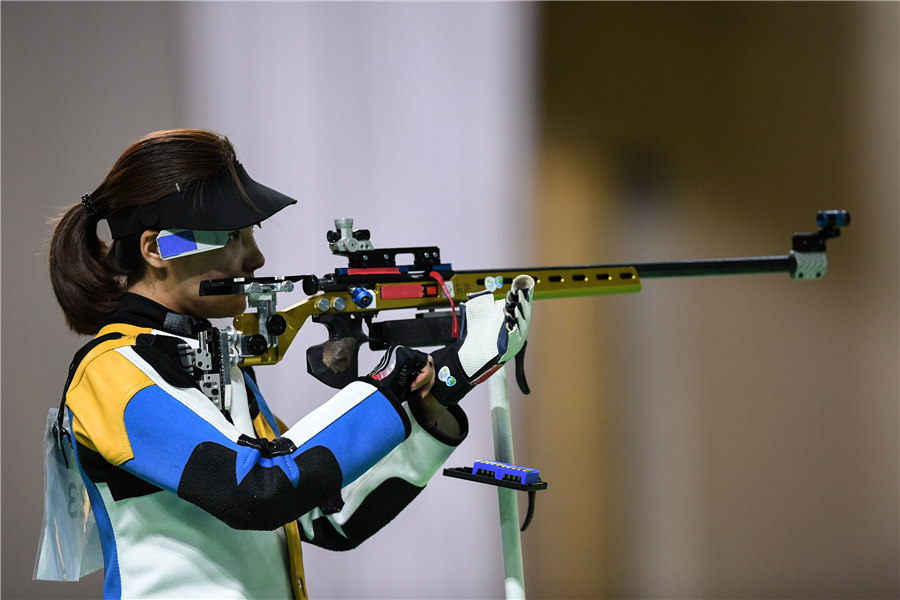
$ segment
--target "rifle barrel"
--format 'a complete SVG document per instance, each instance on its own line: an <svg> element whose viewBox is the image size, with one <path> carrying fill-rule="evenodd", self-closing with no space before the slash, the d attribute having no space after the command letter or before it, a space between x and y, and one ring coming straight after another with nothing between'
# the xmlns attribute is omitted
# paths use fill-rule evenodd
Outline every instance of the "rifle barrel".
<svg viewBox="0 0 900 600"><path fill-rule="evenodd" d="M778 273L782 272L793 273L797 266L796 258L791 255L739 258L727 258L644 263L629 263L598 265L577 265L511 269L502 269L496 271L507 273L555 272L585 270L597 271L623 269L634 269L640 278L654 278ZM466 275L485 272L470 270L459 270L454 273Z"/></svg>
<svg viewBox="0 0 900 600"><path fill-rule="evenodd" d="M691 260L667 262L634 264L629 266L633 266L641 278L654 278L725 275L775 273L783 272L792 273L796 267L796 260L792 255L743 258L734 258L703 260Z"/></svg>

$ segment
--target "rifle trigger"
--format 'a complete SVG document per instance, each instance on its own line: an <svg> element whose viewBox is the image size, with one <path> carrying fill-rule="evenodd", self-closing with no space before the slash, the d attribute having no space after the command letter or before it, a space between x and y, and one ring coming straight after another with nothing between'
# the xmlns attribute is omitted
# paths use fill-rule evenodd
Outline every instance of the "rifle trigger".
<svg viewBox="0 0 900 600"><path fill-rule="evenodd" d="M530 394L530 389L527 382L525 374L525 362L524 364L525 353L527 346L527 340L520 351L515 357L515 368L516 380L520 390L526 395Z"/></svg>

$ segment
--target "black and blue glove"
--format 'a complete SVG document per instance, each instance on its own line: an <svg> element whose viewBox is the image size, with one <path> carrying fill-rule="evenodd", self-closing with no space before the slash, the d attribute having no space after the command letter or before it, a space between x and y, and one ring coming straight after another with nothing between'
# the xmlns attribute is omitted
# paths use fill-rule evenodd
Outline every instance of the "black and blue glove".
<svg viewBox="0 0 900 600"><path fill-rule="evenodd" d="M402 402L408 400L412 393L411 387L422 370L428 363L428 354L403 346L391 346L385 353L381 361L368 375L364 376L362 380L374 385L382 391L392 395L397 401Z"/></svg>
<svg viewBox="0 0 900 600"><path fill-rule="evenodd" d="M520 275L515 278L505 299L495 301L490 291L470 295L467 301L461 305L461 331L456 343L436 351L432 355L437 378L430 391L440 403L447 406L458 403L461 398L476 385L484 381L505 363L517 355L525 345L531 317L531 304L533 300L534 279L527 275Z"/></svg>

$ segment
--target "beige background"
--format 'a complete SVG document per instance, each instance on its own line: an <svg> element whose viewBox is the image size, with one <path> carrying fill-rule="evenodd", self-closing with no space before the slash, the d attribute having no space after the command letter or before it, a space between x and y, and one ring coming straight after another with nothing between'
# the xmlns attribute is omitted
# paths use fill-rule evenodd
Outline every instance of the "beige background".
<svg viewBox="0 0 900 600"><path fill-rule="evenodd" d="M541 465L550 483L525 544L533 597L630 598L898 598L898 240L898 4L717 3L689 4L543 4L542 16L540 161L535 239L540 263L680 259L784 253L794 231L811 230L817 208L849 208L854 222L842 237L829 243L830 270L823 281L800 283L781 275L706 279L646 280L640 295L540 304L529 351L536 394L519 410L524 437L523 462Z"/></svg>
<svg viewBox="0 0 900 600"><path fill-rule="evenodd" d="M528 358L532 396L512 395L519 463L540 467L551 487L539 496L536 519L524 539L527 585L533 598L897 598L900 594L900 446L898 318L898 131L898 5L894 3L745 3L675 4L560 3L534 5L534 15L519 22L535 46L518 54L534 80L534 132L510 145L534 156L534 174L515 173L522 184L533 184L534 204L505 187L497 200L528 214L518 223L532 249L527 264L573 264L783 254L794 231L812 230L818 208L849 208L854 222L842 237L829 243L829 272L821 282L792 282L786 275L645 281L641 294L539 303ZM81 340L60 334L62 323L45 278L44 220L65 194L74 198L104 173L122 144L160 125L219 111L224 102L197 92L185 101L183 6L167 4L2 4L3 81L2 280L2 594L4 598L97 597L97 576L78 584L31 583L30 577L40 517L40 469L35 453L47 405L58 396L68 359ZM323 558L316 568L367 574L363 584L398 582L413 573L439 573L402 597L496 597L502 594L494 521L479 522L480 532L447 545L457 561L427 554L447 541L429 527L436 518L464 523L468 506L491 504L493 493L434 482L422 500L431 512L412 513L389 543L372 540L378 552L396 560L371 571L366 553ZM480 223L461 221L465 236L440 238L445 256L483 234ZM327 22L337 29L375 6L346 5ZM393 594L323 587L321 597L399 597ZM396 246L419 221L378 225ZM424 186L411 188L425 213L446 210ZM474 558L489 566L471 586L459 564ZM447 33L451 42L486 16L476 13L462 30ZM464 269L503 254L486 248ZM364 21L376 33L397 20ZM232 32L229 44L259 44Z"/></svg>

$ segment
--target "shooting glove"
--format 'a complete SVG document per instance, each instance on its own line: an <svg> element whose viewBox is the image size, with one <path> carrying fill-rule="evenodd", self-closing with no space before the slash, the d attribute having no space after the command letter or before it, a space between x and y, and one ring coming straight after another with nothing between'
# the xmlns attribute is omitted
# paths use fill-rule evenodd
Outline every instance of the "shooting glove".
<svg viewBox="0 0 900 600"><path fill-rule="evenodd" d="M485 380L505 363L517 355L525 344L530 322L533 297L534 279L527 275L520 275L515 278L505 299L495 301L490 291L470 295L466 303L461 306L462 323L461 332L456 343L432 353L437 378L430 391L440 403L448 406L456 403L472 388Z"/></svg>
<svg viewBox="0 0 900 600"><path fill-rule="evenodd" d="M419 373L428 364L428 355L422 352L402 346L390 346L377 366L367 375L361 379L373 385L380 390L391 394L401 402L408 400L411 394L411 387Z"/></svg>

